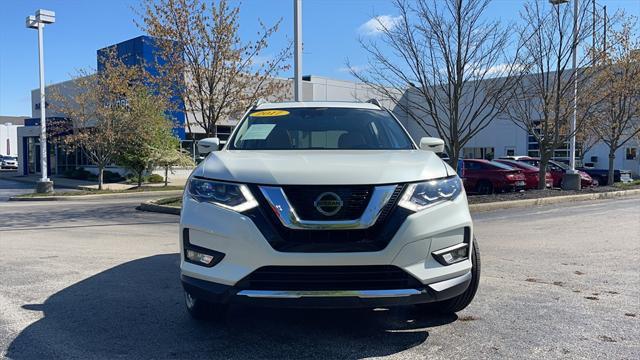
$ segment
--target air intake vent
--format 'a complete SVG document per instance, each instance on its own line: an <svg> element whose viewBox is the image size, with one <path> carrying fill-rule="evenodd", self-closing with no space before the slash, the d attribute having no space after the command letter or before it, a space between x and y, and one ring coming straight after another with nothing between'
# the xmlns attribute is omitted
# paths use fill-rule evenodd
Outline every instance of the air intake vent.
<svg viewBox="0 0 640 360"><path fill-rule="evenodd" d="M237 284L237 288L251 290L301 290L380 290L422 288L421 283L413 277L398 267L387 265L374 265L370 266L269 266L260 268L249 275Z"/></svg>

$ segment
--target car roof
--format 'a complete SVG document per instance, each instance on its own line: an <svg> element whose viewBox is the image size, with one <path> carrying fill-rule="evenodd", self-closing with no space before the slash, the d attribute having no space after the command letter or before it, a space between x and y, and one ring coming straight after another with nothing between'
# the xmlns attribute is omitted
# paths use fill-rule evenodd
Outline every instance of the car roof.
<svg viewBox="0 0 640 360"><path fill-rule="evenodd" d="M523 155L516 155L512 156L501 156L497 159L504 160L517 160L515 161L524 160L530 160L535 159L529 156Z"/></svg>
<svg viewBox="0 0 640 360"><path fill-rule="evenodd" d="M349 108L370 109L379 110L382 108L376 104L365 102L353 102L331 101L304 101L302 102L280 102L262 103L256 106L255 110L290 108L316 108L320 107L322 108L326 107L331 108Z"/></svg>

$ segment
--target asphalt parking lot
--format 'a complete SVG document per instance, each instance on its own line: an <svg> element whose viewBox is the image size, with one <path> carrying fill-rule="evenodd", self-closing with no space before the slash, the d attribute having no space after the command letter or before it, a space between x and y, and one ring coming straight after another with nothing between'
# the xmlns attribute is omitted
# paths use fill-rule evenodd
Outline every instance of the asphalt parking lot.
<svg viewBox="0 0 640 360"><path fill-rule="evenodd" d="M581 358L590 359L639 359L640 351L640 197L479 213L473 216L482 253L483 271L480 290L473 304L457 316L421 317L410 307L381 310L298 310L233 307L222 323L198 323L191 320L184 309L178 275L177 216L134 211L136 199L68 202L0 202L0 354L11 359L88 359L281 358L356 359L376 357L399 359Z"/></svg>

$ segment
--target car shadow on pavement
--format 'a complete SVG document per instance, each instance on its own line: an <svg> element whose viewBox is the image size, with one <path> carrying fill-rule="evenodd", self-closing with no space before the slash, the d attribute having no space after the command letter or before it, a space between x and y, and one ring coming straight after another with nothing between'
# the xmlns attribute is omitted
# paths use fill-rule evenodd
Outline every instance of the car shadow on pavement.
<svg viewBox="0 0 640 360"><path fill-rule="evenodd" d="M242 358L340 358L353 359L389 355L420 345L427 340L429 328L449 323L457 319L456 315L419 317L411 306L382 311L366 310L322 310L280 309L233 306L224 320L217 322L198 322L191 319L184 308L181 288L178 276L178 254L165 254L134 260L112 268L72 285L49 297L44 304L26 304L21 307L27 311L43 311L43 317L20 332L10 345L6 355L12 359L72 358Z"/></svg>

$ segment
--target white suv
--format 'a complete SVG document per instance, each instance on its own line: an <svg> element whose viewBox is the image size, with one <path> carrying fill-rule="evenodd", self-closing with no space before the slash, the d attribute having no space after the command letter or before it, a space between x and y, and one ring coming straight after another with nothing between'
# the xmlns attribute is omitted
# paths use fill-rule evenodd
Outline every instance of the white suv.
<svg viewBox="0 0 640 360"><path fill-rule="evenodd" d="M192 173L185 189L180 224L181 274L187 309L196 318L220 315L230 302L301 307L374 307L435 304L440 311L455 312L467 307L475 295L480 277L480 259L464 189L456 172L435 154L443 150L443 140L423 137L417 147L397 118L374 101L366 103L318 102L259 103L247 112L221 151L217 137L201 140L198 146L201 152L210 154Z"/></svg>

